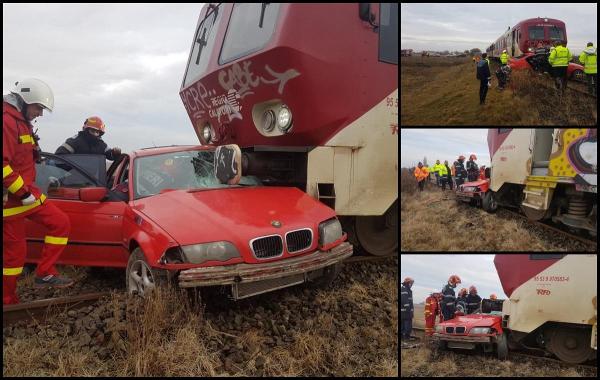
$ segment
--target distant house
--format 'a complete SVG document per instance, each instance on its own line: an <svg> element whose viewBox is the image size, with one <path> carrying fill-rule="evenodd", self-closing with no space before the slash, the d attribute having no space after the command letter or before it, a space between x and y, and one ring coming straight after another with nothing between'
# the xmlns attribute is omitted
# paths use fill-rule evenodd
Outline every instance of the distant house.
<svg viewBox="0 0 600 380"><path fill-rule="evenodd" d="M401 56L412 56L413 50L414 49L401 49Z"/></svg>

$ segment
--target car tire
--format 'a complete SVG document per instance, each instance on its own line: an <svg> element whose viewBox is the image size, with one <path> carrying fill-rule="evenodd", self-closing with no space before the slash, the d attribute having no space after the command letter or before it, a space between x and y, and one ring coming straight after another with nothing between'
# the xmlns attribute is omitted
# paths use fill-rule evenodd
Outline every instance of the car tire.
<svg viewBox="0 0 600 380"><path fill-rule="evenodd" d="M498 210L498 205L494 198L493 193L491 190L487 191L484 197L482 202L482 206L485 211L489 213L494 213Z"/></svg>
<svg viewBox="0 0 600 380"><path fill-rule="evenodd" d="M507 360L508 358L508 346L507 337L505 333L502 334L497 337L497 355L499 360Z"/></svg>
<svg viewBox="0 0 600 380"><path fill-rule="evenodd" d="M145 297L153 291L157 287L168 285L167 276L167 272L152 268L148 263L142 250L138 246L130 255L126 271L126 287L129 295L138 295Z"/></svg>

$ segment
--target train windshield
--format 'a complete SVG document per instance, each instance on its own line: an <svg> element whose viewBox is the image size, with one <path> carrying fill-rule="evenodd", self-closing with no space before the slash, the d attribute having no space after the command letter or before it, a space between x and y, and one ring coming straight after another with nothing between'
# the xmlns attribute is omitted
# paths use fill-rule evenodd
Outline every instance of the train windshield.
<svg viewBox="0 0 600 380"><path fill-rule="evenodd" d="M188 65L184 78L183 87L185 87L199 77L205 72L208 65L208 61L215 44L217 27L221 19L222 9L221 5L213 6L211 5L205 18L199 24L193 42L192 50L189 58Z"/></svg>
<svg viewBox="0 0 600 380"><path fill-rule="evenodd" d="M226 33L219 61L220 65L226 63L262 49L268 42L273 34L278 16L279 12L280 4L276 3L236 3L233 8L229 24Z"/></svg>
<svg viewBox="0 0 600 380"><path fill-rule="evenodd" d="M544 27L540 26L533 26L529 27L529 39L534 40L543 40L544 38Z"/></svg>
<svg viewBox="0 0 600 380"><path fill-rule="evenodd" d="M564 40L564 31L561 29L555 26L549 28L549 35L551 40Z"/></svg>

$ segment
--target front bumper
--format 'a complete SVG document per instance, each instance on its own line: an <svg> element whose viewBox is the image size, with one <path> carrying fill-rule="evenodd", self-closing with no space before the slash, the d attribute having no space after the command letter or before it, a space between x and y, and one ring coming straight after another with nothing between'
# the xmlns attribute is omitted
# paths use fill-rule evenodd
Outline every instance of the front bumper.
<svg viewBox="0 0 600 380"><path fill-rule="evenodd" d="M338 263L352 255L353 247L349 242L345 242L327 251L318 251L300 257L259 264L238 264L234 265L194 268L181 271L179 275L179 286L184 288L210 286L239 284L288 278L294 278L294 283L279 282L275 281L273 285L277 287L268 290L294 285L307 280L306 274Z"/></svg>
<svg viewBox="0 0 600 380"><path fill-rule="evenodd" d="M475 336L455 335L435 333L434 332L433 337L445 341L465 342L482 343L491 343L493 337L488 335L489 336Z"/></svg>

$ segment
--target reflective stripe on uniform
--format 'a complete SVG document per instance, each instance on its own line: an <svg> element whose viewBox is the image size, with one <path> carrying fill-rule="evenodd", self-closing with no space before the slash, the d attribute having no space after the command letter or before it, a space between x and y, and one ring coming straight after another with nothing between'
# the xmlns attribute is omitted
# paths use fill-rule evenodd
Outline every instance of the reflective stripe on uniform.
<svg viewBox="0 0 600 380"><path fill-rule="evenodd" d="M69 144L65 142L61 146L63 147L71 153L75 153L75 152L74 148L69 145Z"/></svg>
<svg viewBox="0 0 600 380"><path fill-rule="evenodd" d="M43 194L42 194L39 199L34 202L34 203L30 205L20 206L9 208L3 209L3 217L6 217L16 215L30 210L42 204L46 198L47 197Z"/></svg>
<svg viewBox="0 0 600 380"><path fill-rule="evenodd" d="M3 275L6 276L15 276L21 274L23 270L23 267L19 267L15 268L3 268Z"/></svg>
<svg viewBox="0 0 600 380"><path fill-rule="evenodd" d="M11 165L7 165L3 167L3 179L5 178L13 172L13 169L9 166Z"/></svg>
<svg viewBox="0 0 600 380"><path fill-rule="evenodd" d="M34 142L34 141L31 135L20 135L19 138L22 144L23 143L29 143L33 144Z"/></svg>
<svg viewBox="0 0 600 380"><path fill-rule="evenodd" d="M66 245L68 240L68 237L56 237L47 235L45 238L44 243L50 244L61 245Z"/></svg>
<svg viewBox="0 0 600 380"><path fill-rule="evenodd" d="M9 191L14 194L15 193L24 185L24 182L21 176L18 176L17 178L8 188Z"/></svg>

